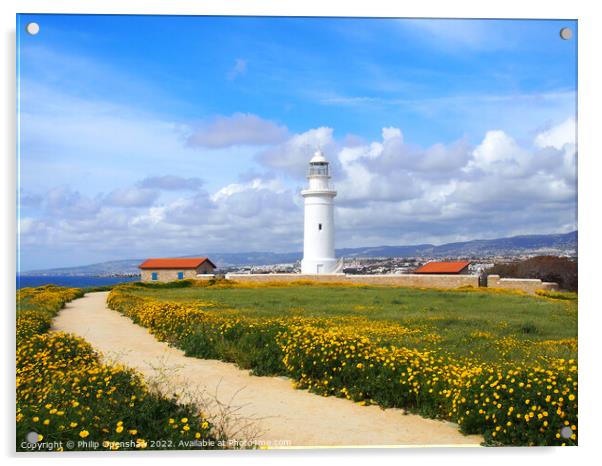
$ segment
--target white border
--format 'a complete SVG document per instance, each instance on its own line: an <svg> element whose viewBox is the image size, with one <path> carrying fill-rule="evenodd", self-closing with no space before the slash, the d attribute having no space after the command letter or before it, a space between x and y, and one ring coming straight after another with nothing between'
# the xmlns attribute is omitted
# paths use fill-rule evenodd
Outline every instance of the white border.
<svg viewBox="0 0 602 466"><path fill-rule="evenodd" d="M558 18L565 19L576 18L588 8L577 1L565 2L556 0L542 1L506 0L502 2L485 2L466 0L457 0L452 2L440 0L422 0L418 2L393 2L385 0L373 0L369 2L333 0L327 1L314 0L294 1L262 0L207 0L200 2L189 0L115 0L97 1L53 0L52 2L40 0L17 0L19 12L40 13L52 12L57 13L161 14L249 15L284 16L377 16L406 17L467 17L484 18L491 17L514 18Z"/></svg>
<svg viewBox="0 0 602 466"><path fill-rule="evenodd" d="M0 2L3 44L0 73L3 108L0 114L2 132L2 217L4 221L1 277L5 331L3 349L5 376L2 386L3 402L7 404L0 434L4 455L14 462L14 419L10 413L14 413L14 309L15 253L15 13L187 14L224 15L447 17L504 18L558 18L579 20L579 217L580 301L579 343L580 365L580 396L579 448L512 448L475 450L461 449L350 449L206 453L184 452L146 455L126 454L109 456L116 462L130 463L158 463L170 459L179 463L218 461L223 464L243 461L253 464L299 463L342 460L366 463L376 455L379 463L416 462L422 464L461 463L465 465L488 463L494 465L525 460L531 463L562 464L584 462L595 456L602 415L600 408L600 329L601 313L598 287L602 257L600 253L602 238L600 207L602 166L600 115L602 78L598 48L602 41L602 25L593 0L555 1L498 0L494 2L467 0L426 0L399 2L388 0L306 0L302 1L254 0L103 0L20 0L4 0ZM83 455L45 455L38 460L52 463L70 458L82 463ZM93 464L106 462L108 455L85 455L85 461Z"/></svg>

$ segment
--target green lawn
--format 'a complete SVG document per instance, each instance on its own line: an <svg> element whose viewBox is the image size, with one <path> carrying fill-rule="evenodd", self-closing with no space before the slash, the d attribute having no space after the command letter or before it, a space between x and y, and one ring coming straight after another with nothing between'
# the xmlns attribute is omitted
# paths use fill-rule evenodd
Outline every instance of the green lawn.
<svg viewBox="0 0 602 466"><path fill-rule="evenodd" d="M577 301L550 300L539 297L486 291L450 291L387 287L359 287L355 286L299 285L300 286L247 288L243 287L135 288L135 293L161 300L193 302L210 312L263 318L297 316L332 320L352 323L358 318L373 322L378 328L388 327L379 340L383 344L398 344L424 349L439 348L461 356L475 357L482 360L502 360L525 361L537 356L576 357L577 317ZM421 331L409 335L394 331L401 326Z"/></svg>

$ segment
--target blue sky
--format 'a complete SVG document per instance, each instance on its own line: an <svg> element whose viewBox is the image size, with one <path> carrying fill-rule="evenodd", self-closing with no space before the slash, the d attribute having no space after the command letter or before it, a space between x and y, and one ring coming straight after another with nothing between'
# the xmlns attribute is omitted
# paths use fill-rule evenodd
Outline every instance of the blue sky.
<svg viewBox="0 0 602 466"><path fill-rule="evenodd" d="M494 20L444 20L43 15L23 15L18 18L20 169L20 267L24 270L136 257L258 250L292 251L302 248L302 204L298 192L303 187L306 162L320 145L332 163L337 191L337 247L453 241L528 233L564 232L576 228L576 40L562 41L558 32L562 26L578 27L574 21ZM40 33L34 37L22 32L29 21L40 23Z"/></svg>

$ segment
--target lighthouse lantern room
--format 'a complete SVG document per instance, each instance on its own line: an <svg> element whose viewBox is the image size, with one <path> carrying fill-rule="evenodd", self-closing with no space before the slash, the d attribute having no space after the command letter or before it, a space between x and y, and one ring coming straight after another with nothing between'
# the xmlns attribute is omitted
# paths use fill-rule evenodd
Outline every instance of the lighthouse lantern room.
<svg viewBox="0 0 602 466"><path fill-rule="evenodd" d="M305 209L304 218L304 251L301 269L301 274L331 274L336 272L337 266L337 261L335 257L334 238L334 207L333 200L337 193L330 185L329 181L330 177L329 164L322 152L318 150L310 161L307 177L309 181L309 188L300 192L304 198Z"/></svg>

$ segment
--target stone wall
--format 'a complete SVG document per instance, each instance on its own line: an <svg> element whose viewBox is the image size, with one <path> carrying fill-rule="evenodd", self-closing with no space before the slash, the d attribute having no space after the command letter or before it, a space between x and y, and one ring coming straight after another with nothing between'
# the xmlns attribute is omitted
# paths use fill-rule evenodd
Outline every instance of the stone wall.
<svg viewBox="0 0 602 466"><path fill-rule="evenodd" d="M204 270L213 270L211 266L207 268L204 263L202 266L197 269L163 269L141 270L141 281L152 281L152 272L157 273L157 280L153 281L166 282L178 280L178 273L183 271L183 279L197 279L205 277L214 278L213 274L202 274Z"/></svg>
<svg viewBox="0 0 602 466"><path fill-rule="evenodd" d="M232 280L242 282L290 282L300 280L309 280L327 283L350 283L370 285L382 285L425 288L456 288L467 286L478 287L478 276L474 275L433 275L411 274L363 275L339 274L318 275L305 274L227 274L226 278Z"/></svg>
<svg viewBox="0 0 602 466"><path fill-rule="evenodd" d="M479 287L479 279L477 275L452 275L404 274L366 275L340 274L296 274L292 273L276 274L236 274L228 273L225 278L240 282L290 282L302 280L308 280L326 283L341 283L426 288L457 288L471 286L475 288ZM524 291L532 294L538 290L555 291L559 289L558 284L551 282L543 282L538 279L526 279L502 278L498 275L487 275L487 287ZM180 270L141 270L141 281L151 281L151 272L158 272L158 281L164 282L178 280L177 275ZM196 270L183 270L185 279L210 280L216 276L210 273L204 274L198 274Z"/></svg>
<svg viewBox="0 0 602 466"><path fill-rule="evenodd" d="M498 275L487 275L487 287L524 291L525 292L534 294L538 290L553 291L557 291L559 288L558 284L553 282L543 282L539 279L528 279L506 278L502 278Z"/></svg>

